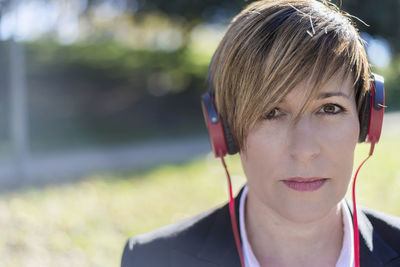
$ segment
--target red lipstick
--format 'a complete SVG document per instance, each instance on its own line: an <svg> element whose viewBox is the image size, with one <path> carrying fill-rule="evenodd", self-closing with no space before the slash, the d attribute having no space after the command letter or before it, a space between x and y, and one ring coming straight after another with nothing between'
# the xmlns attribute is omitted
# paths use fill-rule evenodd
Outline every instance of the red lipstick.
<svg viewBox="0 0 400 267"><path fill-rule="evenodd" d="M322 187L326 181L327 180L326 178L318 177L306 177L308 178L300 177L292 177L284 180L283 181L286 186L297 191L315 191Z"/></svg>

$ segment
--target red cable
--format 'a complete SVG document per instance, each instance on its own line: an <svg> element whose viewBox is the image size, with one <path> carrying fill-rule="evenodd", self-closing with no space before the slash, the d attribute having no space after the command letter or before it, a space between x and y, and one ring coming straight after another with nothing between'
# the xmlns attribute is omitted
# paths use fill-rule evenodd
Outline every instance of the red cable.
<svg viewBox="0 0 400 267"><path fill-rule="evenodd" d="M354 245L354 251L355 267L359 267L360 266L359 251L359 232L357 216L357 211L355 193L355 188L357 176L359 171L364 164L372 155L374 148L375 143L371 141L371 145L369 154L367 158L363 160L361 164L359 166L355 174L355 176L353 180L352 192L353 208L353 225Z"/></svg>
<svg viewBox="0 0 400 267"><path fill-rule="evenodd" d="M230 175L224 160L223 154L220 151L219 156L222 161L222 163L225 169L227 177L229 194L229 209L231 222L237 250L238 252L241 264L242 267L245 267L244 262L243 254L242 251L242 247L240 239L239 234L236 217L235 204L232 191L232 187Z"/></svg>

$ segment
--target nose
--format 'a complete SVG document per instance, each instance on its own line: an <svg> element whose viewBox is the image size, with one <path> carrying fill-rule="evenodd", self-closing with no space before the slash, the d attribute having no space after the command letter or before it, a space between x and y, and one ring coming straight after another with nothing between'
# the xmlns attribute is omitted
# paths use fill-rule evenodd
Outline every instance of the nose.
<svg viewBox="0 0 400 267"><path fill-rule="evenodd" d="M303 115L297 122L293 123L289 132L289 147L288 147L291 157L298 161L307 162L317 157L320 153L320 142L317 128L315 124L309 116Z"/></svg>

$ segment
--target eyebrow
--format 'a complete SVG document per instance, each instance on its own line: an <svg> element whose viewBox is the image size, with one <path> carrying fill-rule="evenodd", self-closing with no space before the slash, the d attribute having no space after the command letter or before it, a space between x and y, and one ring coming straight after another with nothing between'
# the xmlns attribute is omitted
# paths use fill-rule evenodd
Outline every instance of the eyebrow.
<svg viewBox="0 0 400 267"><path fill-rule="evenodd" d="M335 96L343 97L348 99L350 98L347 94L340 92L325 92L320 94L319 94L317 98L318 99L323 99Z"/></svg>

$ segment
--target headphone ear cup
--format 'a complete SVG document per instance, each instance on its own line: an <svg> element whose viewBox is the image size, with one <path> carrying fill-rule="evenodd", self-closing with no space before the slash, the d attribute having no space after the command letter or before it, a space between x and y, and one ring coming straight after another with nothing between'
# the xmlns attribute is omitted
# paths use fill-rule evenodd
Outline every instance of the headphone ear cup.
<svg viewBox="0 0 400 267"><path fill-rule="evenodd" d="M377 143L380 137L382 128L384 112L385 104L384 79L382 76L372 73L372 79L370 85L370 89L367 93L363 105L360 110L359 118L360 122L360 129L359 142Z"/></svg>
<svg viewBox="0 0 400 267"><path fill-rule="evenodd" d="M369 103L370 109L368 129L367 135L365 141L366 142L374 144L378 142L380 138L383 122L384 113L385 105L384 79L382 76L372 73L373 79L370 92L370 105Z"/></svg>
<svg viewBox="0 0 400 267"><path fill-rule="evenodd" d="M210 141L215 157L221 157L225 156L228 152L228 148L224 131L224 127L220 117L217 112L217 110L215 106L213 97L212 92L208 92L203 94L201 98L201 102L203 114L205 121L206 126L209 134Z"/></svg>
<svg viewBox="0 0 400 267"><path fill-rule="evenodd" d="M366 141L366 139L368 132L370 117L370 107L371 103L370 96L370 91L368 91L366 95L359 113L360 129L359 137L358 142L361 143Z"/></svg>
<svg viewBox="0 0 400 267"><path fill-rule="evenodd" d="M230 131L228 127L223 120L218 114L215 106L213 94L212 92L208 92L202 95L201 101L203 113L206 125L209 135L211 145L213 150L216 157L224 156L227 154L234 154L238 152L238 150L235 144L233 136Z"/></svg>

